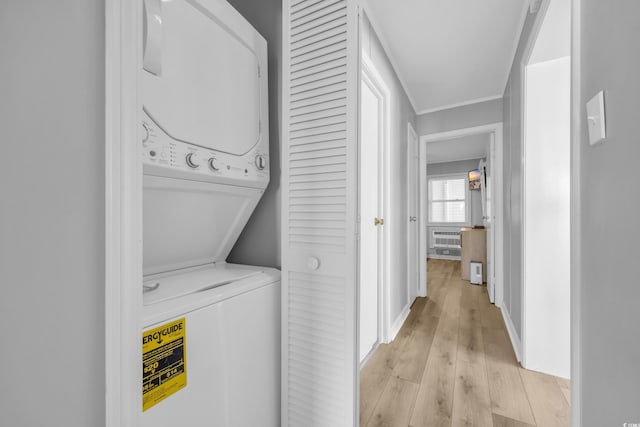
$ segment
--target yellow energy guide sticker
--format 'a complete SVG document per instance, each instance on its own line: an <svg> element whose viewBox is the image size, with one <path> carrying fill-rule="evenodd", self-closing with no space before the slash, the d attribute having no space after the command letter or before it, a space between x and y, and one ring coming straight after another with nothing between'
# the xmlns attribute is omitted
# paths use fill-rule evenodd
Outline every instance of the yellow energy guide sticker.
<svg viewBox="0 0 640 427"><path fill-rule="evenodd" d="M144 331L142 337L143 371L142 391L143 403L143 411L147 410L183 388L187 385L186 360L186 321L184 317L150 330Z"/></svg>

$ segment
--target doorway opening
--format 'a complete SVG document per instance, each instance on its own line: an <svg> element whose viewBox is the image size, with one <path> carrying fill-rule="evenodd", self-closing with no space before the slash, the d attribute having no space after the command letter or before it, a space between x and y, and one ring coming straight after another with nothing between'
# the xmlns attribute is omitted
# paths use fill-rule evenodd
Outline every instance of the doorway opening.
<svg viewBox="0 0 640 427"><path fill-rule="evenodd" d="M462 258L459 243L447 242L446 246L457 247L458 252L440 253L435 242L434 230L439 229L456 234L462 228L480 224L486 231L486 265L482 266L490 301L498 307L502 305L503 284L502 280L503 262L503 196L501 191L493 191L502 188L503 174L503 136L502 123L491 124L420 136L420 161L419 166L420 182L426 189L420 192L419 215L423 220L420 230L420 258L426 265L426 259L430 256L436 256L447 259L452 255L456 259ZM480 174L481 183L479 192L468 191L469 201L462 204L456 201L436 201L444 210L464 205L464 209L469 209L471 199L474 195L480 202L473 215L475 219L471 218L472 212L467 212L459 219L453 218L435 218L430 214L429 177L446 178L465 178L464 186L469 186L468 175L470 171L462 170L452 173L440 173L435 165L429 168L428 163L473 160L483 159L476 167ZM427 284L426 295L429 292Z"/></svg>
<svg viewBox="0 0 640 427"><path fill-rule="evenodd" d="M387 205L388 193L388 151L389 111L390 97L388 88L368 57L363 54L360 90L360 130L358 179L359 183L358 214L359 248L358 252L359 262L358 274L359 292L359 360L362 367L380 343L387 342L389 330L387 274L389 270L386 264L389 259L388 248L389 239L388 235L389 209Z"/></svg>
<svg viewBox="0 0 640 427"><path fill-rule="evenodd" d="M522 240L523 244L522 259L522 364L524 368L569 379L571 359L570 291L571 187L571 0L543 1L536 26L522 59L523 129Z"/></svg>

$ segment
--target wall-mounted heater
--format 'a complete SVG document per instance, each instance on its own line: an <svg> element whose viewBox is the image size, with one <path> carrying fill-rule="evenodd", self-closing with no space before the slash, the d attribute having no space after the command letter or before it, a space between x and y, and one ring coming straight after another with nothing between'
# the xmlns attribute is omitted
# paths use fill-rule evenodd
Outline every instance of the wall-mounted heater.
<svg viewBox="0 0 640 427"><path fill-rule="evenodd" d="M460 235L459 231L455 231L433 230L432 232L431 247L433 248L436 255L444 257L458 258L461 256Z"/></svg>

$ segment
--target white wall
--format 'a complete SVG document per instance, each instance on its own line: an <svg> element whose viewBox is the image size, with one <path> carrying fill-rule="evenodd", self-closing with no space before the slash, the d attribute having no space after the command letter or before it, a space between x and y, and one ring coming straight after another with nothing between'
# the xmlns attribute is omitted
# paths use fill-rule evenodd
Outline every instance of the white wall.
<svg viewBox="0 0 640 427"><path fill-rule="evenodd" d="M525 230L524 249L525 300L524 309L524 344L523 363L526 368L566 378L570 375L570 57L528 65L526 72L526 132L524 150L525 165L524 172Z"/></svg>
<svg viewBox="0 0 640 427"><path fill-rule="evenodd" d="M361 42L363 51L369 56L377 70L383 78L391 93L390 146L390 174L391 186L390 193L392 210L390 220L385 222L385 227L391 227L391 287L390 316L392 325L409 305L409 299L407 281L407 246L406 241L408 222L407 201L407 123L411 122L415 129L416 117L415 112L379 40L366 15L362 13L361 30Z"/></svg>
<svg viewBox="0 0 640 427"><path fill-rule="evenodd" d="M105 5L103 0L77 0L44 1L2 0L0 4L0 126L2 133L0 164L0 322L4 330L0 349L0 425L8 427L54 426L77 427L99 427L105 424L104 292L105 172L104 105Z"/></svg>

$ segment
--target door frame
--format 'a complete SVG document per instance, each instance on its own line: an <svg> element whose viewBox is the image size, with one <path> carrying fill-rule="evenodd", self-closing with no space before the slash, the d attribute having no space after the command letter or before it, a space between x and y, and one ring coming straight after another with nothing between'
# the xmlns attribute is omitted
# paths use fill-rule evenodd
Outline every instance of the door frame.
<svg viewBox="0 0 640 427"><path fill-rule="evenodd" d="M581 83L582 79L581 60L581 16L582 0L571 0L571 131L570 141L571 147L570 158L571 166L570 177L571 181L570 210L570 298L571 368L571 400L570 404L571 412L571 426L582 426L582 358L581 354L582 338L581 293L581 272L582 268L581 209L582 194L581 183L581 135L583 123L583 112ZM527 48L524 53L522 64L526 65L524 58L529 58L534 45L535 40L544 20L544 12L549 6L550 0L543 0L534 22ZM524 124L524 111L521 119ZM524 80L521 87L521 91L524 87Z"/></svg>
<svg viewBox="0 0 640 427"><path fill-rule="evenodd" d="M379 145L379 163L382 167L380 172L378 185L381 190L379 202L382 217L385 221L381 231L381 238L379 242L378 263L378 344L391 342L392 337L390 311L390 277L391 273L390 264L391 257L390 250L391 223L390 190L390 158L389 154L390 128L390 104L391 98L389 89L381 75L377 70L371 59L365 52L361 52L361 81L365 82L379 99L381 107L379 111L379 134L381 138ZM361 192L360 173L358 170L358 187ZM363 360L363 365L367 361L368 357ZM362 148L359 142L358 151ZM358 247L358 261L360 252ZM360 285L358 276L358 290ZM358 214L360 211L360 206L358 206ZM358 195L358 205L360 199Z"/></svg>
<svg viewBox="0 0 640 427"><path fill-rule="evenodd" d="M527 182L526 178L527 162L526 152L527 140L527 105L528 67L534 64L529 64L531 58L547 15L552 0L541 0L539 8L534 19L529 37L526 42L519 65L520 71L520 91L521 95L520 104L520 134L522 173L520 185L521 198L519 207L521 212L521 227L520 234L522 245L520 258L521 266L520 282L522 287L521 298L521 323L522 327L520 341L521 346L520 353L520 363L526 369L528 365L527 356L527 316L527 248L527 240L526 236L527 226L526 204L527 200ZM573 172L569 171L571 175L570 192L570 263L573 263L572 253L575 248L572 242L574 233L572 227L574 220L573 194L575 190L573 183L574 179ZM573 134L573 99L570 99L571 113L570 121L571 131ZM574 290L570 280L570 294L569 298L570 308ZM573 163L573 151L570 155L571 168L577 167ZM570 266L570 276L574 275L573 270ZM575 63L570 58L572 69ZM572 94L574 89L571 81L571 88ZM571 70L571 79L575 76ZM572 334L571 325L570 326L570 334ZM575 52L571 51L570 56ZM571 313L569 322L571 323ZM569 361L573 365L573 360Z"/></svg>
<svg viewBox="0 0 640 427"><path fill-rule="evenodd" d="M581 75L581 10L582 0L572 0L571 58L571 190L571 240L570 244L571 274L570 282L571 320L571 425L577 427L582 426L582 359L581 355L582 335L581 296L581 266L582 260L581 243L581 201L582 197L581 186L581 134L582 128Z"/></svg>
<svg viewBox="0 0 640 427"><path fill-rule="evenodd" d="M520 261L520 265L521 269L519 278L521 286L521 294L520 298L521 310L520 318L521 326L521 331L517 353L519 362L525 370L527 365L526 360L525 342L526 336L526 303L527 298L526 273L526 206L526 162L525 152L526 142L527 104L526 100L527 86L527 66L531 56L546 16L551 0L540 0L530 34L525 44L520 62L518 65L520 73L519 88L521 96L520 101L520 112L519 123L521 124L520 129L519 140L521 152L521 178L519 188L521 199L518 207L521 213L520 242L521 242Z"/></svg>
<svg viewBox="0 0 640 427"><path fill-rule="evenodd" d="M503 208L504 204L503 183L503 122L489 124L424 135L420 136L419 150L420 154L420 185L427 185L427 143L431 142L451 139L478 134L490 134L493 142L490 146L490 156L493 161L491 165L492 173L493 200L494 204L493 208L494 218L493 224L494 230L493 234L494 238L494 285L495 293L494 302L497 307L502 308L504 283L504 244L503 240L504 232L504 217ZM419 205L421 209L420 217L425 218L428 210L426 192L421 190L420 195L421 201ZM421 227L421 245L425 244L425 259L426 257L426 246L427 236L425 222L425 227Z"/></svg>
<svg viewBox="0 0 640 427"><path fill-rule="evenodd" d="M426 224L422 216L421 201L420 195L425 189L420 178L420 166L421 162L420 151L420 139L414 127L411 122L407 122L407 191L411 188L410 183L412 178L409 163L411 160L411 151L409 145L412 138L416 140L416 148L418 160L418 167L416 171L416 184L417 198L416 202L417 210L417 217L416 219L418 232L418 250L415 255L418 272L416 276L418 283L417 291L414 296L411 290L412 285L408 280L409 292L409 305L413 303L412 297L426 297L427 288L426 283L427 282L426 275L426 250L427 252L426 242L422 237L422 229ZM410 276L411 263L410 261L411 253L409 229L407 235L407 261L408 279ZM407 212L409 213L412 195L407 192Z"/></svg>
<svg viewBox="0 0 640 427"><path fill-rule="evenodd" d="M139 140L139 115L141 107L139 72L142 68L142 2L125 0L107 0L105 7L105 227L105 427L134 427L138 425L142 406L141 389L142 377L140 367L141 355L140 334L142 299L142 174L141 151Z"/></svg>

